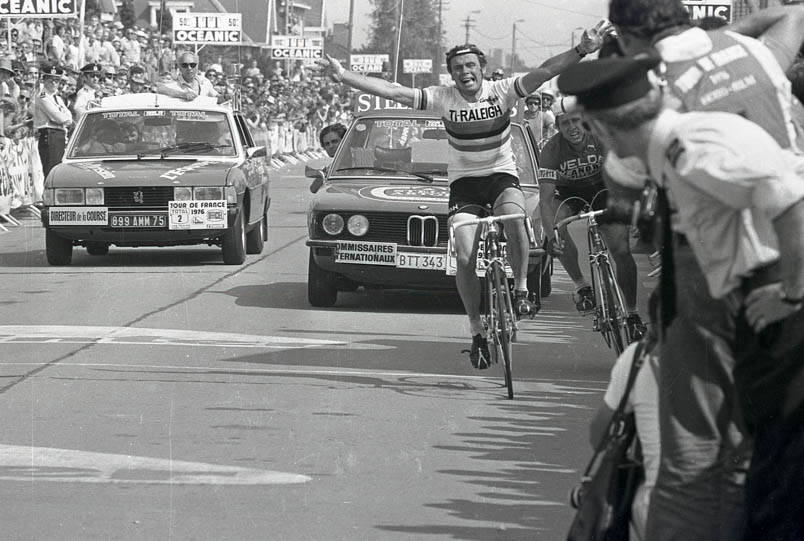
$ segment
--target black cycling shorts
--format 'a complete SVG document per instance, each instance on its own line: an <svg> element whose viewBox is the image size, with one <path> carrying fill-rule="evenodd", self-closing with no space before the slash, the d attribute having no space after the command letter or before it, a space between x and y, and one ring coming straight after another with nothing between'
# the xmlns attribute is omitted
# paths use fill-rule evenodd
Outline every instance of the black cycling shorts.
<svg viewBox="0 0 804 541"><path fill-rule="evenodd" d="M592 185L581 187L561 186L557 186L555 198L563 203L563 207L569 207L572 214L577 214L584 211L586 204L591 204L591 210L601 210L606 209L607 203L608 191L603 183L597 183Z"/></svg>
<svg viewBox="0 0 804 541"><path fill-rule="evenodd" d="M512 187L521 190L518 178L508 173L494 173L490 175L479 177L462 177L451 183L449 201L449 217L459 212L467 213L477 216L485 216L505 189Z"/></svg>

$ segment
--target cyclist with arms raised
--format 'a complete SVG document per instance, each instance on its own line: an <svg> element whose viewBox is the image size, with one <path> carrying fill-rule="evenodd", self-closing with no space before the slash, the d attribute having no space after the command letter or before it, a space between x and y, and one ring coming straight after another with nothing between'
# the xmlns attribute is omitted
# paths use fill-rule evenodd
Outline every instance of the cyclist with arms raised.
<svg viewBox="0 0 804 541"><path fill-rule="evenodd" d="M328 56L318 62L329 69L334 79L357 89L395 101L418 110L436 112L443 118L450 147L448 169L450 188L449 211L451 223L485 214L485 205L492 205L496 215L526 213L525 199L520 187L511 143L510 112L518 100L534 92L543 84L600 47L604 37L612 30L609 22L601 21L595 28L585 31L579 45L546 61L542 65L523 76L491 81L485 80L486 57L478 47L469 44L453 47L446 55L447 68L455 84L449 87L433 86L422 89L406 87L376 78L370 78L345 70L337 60ZM455 231L457 262L456 283L469 319L472 341L470 360L477 369L489 367L490 356L480 315L481 289L476 275L477 227L466 226ZM528 239L523 222L509 222L506 226L508 253L515 279L514 308L519 315L535 314L535 307L527 298Z"/></svg>
<svg viewBox="0 0 804 541"><path fill-rule="evenodd" d="M570 103L569 99L562 98L553 107L559 131L545 145L540 155L539 183L540 187L540 211L551 249L557 255L576 287L574 298L578 311L585 312L592 310L595 305L594 295L590 283L584 276L579 264L577 248L565 227L560 231L563 245L556 247L553 226L556 221L583 211L585 201L592 204L592 210L601 210L606 208L606 188L603 177L603 163L606 152L598 139L583 128L583 115L579 111L565 110L565 105ZM644 335L646 328L639 315L637 307L637 268L629 247L629 233L627 225L609 223L599 225L606 245L615 262L618 282L622 289L627 312L626 324L632 337L639 339Z"/></svg>

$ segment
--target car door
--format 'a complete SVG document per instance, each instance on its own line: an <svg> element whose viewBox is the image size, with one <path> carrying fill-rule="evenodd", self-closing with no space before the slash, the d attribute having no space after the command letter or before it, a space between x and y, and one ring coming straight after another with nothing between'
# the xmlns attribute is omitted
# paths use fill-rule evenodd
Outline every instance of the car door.
<svg viewBox="0 0 804 541"><path fill-rule="evenodd" d="M251 197L249 202L251 211L248 220L250 224L259 220L267 207L269 199L268 171L266 153L261 151L252 156L247 155L249 150L257 147L246 124L243 115L238 113L234 117L237 128L238 136L245 153L244 158L243 171Z"/></svg>

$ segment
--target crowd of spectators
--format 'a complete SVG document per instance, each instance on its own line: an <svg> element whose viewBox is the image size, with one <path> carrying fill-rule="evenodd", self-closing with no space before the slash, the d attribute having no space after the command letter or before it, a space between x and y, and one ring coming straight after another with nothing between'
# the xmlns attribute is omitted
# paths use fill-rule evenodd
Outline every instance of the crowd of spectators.
<svg viewBox="0 0 804 541"><path fill-rule="evenodd" d="M169 35L161 33L155 28L126 27L119 21L105 21L90 15L82 26L77 19L29 19L11 25L6 18L0 24L0 155L8 151L16 142L33 140L36 136L33 123L36 94L42 90L41 72L45 67L57 66L65 72L58 85L59 95L77 120L87 106L87 101L97 101L103 97L131 92L153 92L158 84L176 76L176 60L189 46L174 46ZM316 69L303 63L265 60L264 52L252 47L228 48L225 55L218 55L223 50L210 45L200 51L199 73L209 79L223 101L234 101L245 114L257 140L264 141L275 158L318 146L318 134L323 127L338 122L348 124L351 119L351 91L320 75ZM10 182L7 168L0 166L0 197L10 196L12 207L38 199L36 194L19 194L18 183ZM31 160L33 181L24 184L41 185L43 173L35 171L37 159Z"/></svg>

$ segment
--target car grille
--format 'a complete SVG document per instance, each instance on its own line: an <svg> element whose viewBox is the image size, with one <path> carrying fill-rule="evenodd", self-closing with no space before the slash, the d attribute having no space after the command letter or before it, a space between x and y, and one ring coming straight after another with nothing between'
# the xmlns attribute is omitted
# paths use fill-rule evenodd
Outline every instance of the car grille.
<svg viewBox="0 0 804 541"><path fill-rule="evenodd" d="M447 220L446 216L433 216L413 215L405 213L360 213L369 220L369 232L362 237L356 237L350 234L346 230L336 238L345 239L358 239L371 242L390 242L405 246L427 247L440 246L446 246L448 237ZM324 232L322 225L323 218L327 213L318 213L316 217L315 230L317 237L325 239L333 238ZM340 213L346 223L351 215L358 213Z"/></svg>
<svg viewBox="0 0 804 541"><path fill-rule="evenodd" d="M146 187L105 187L104 194L105 205L110 208L119 207L162 207L167 208L168 202L174 199L174 190L172 186L150 186Z"/></svg>

